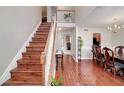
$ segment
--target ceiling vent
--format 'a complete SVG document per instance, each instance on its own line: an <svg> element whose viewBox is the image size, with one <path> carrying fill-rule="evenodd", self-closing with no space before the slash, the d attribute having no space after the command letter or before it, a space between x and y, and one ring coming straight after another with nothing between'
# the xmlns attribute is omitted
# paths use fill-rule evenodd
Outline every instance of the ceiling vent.
<svg viewBox="0 0 124 93"><path fill-rule="evenodd" d="M84 31L88 31L88 29L84 29Z"/></svg>

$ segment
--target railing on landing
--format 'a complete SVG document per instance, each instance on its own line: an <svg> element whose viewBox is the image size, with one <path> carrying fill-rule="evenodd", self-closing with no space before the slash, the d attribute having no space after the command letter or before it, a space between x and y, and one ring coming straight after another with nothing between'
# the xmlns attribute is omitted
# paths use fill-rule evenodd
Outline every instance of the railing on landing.
<svg viewBox="0 0 124 93"><path fill-rule="evenodd" d="M43 70L43 76L46 76L41 78L43 78L43 81L44 85L48 85L49 81L49 78L50 74L49 76L50 72L50 68L52 60L54 50L55 40L56 35L55 37L56 33L56 14L53 18L51 25L51 26L47 40L44 52L42 52L41 59L41 63L44 64L43 67L44 65Z"/></svg>

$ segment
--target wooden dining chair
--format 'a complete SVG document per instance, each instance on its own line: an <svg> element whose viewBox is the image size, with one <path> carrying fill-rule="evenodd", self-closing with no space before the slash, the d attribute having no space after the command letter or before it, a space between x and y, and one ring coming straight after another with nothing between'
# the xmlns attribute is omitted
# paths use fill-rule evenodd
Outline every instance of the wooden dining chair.
<svg viewBox="0 0 124 93"><path fill-rule="evenodd" d="M110 71L114 73L115 76L116 72L118 74L120 74L122 68L124 68L124 64L117 62L115 62L114 57L114 52L110 49L106 47L103 48L103 52L105 59L105 70L110 69Z"/></svg>
<svg viewBox="0 0 124 93"><path fill-rule="evenodd" d="M115 48L115 54L119 56L123 56L124 50L124 46L118 46L116 47Z"/></svg>
<svg viewBox="0 0 124 93"><path fill-rule="evenodd" d="M93 59L93 61L96 57L96 46L98 45L93 45L92 47Z"/></svg>
<svg viewBox="0 0 124 93"><path fill-rule="evenodd" d="M97 64L102 64L103 68L105 64L104 56L102 54L101 47L100 46L96 46L95 48L96 52L96 58Z"/></svg>

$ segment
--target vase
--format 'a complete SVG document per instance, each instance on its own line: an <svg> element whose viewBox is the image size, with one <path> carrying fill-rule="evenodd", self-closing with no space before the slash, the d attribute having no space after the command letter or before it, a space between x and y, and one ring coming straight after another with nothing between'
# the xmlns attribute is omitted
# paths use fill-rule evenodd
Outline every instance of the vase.
<svg viewBox="0 0 124 93"><path fill-rule="evenodd" d="M72 22L72 21L71 17L69 17L64 20L67 22Z"/></svg>

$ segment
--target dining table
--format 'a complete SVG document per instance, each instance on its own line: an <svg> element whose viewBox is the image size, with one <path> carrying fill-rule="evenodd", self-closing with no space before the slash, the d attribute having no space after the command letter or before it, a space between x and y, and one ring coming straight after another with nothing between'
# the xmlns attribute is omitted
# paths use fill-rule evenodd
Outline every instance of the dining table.
<svg viewBox="0 0 124 93"><path fill-rule="evenodd" d="M120 56L116 54L114 54L114 61L119 63L124 64L124 55ZM120 68L120 70L123 74L124 76L124 68ZM104 57L104 54L102 54L102 57ZM112 61L112 56L111 59Z"/></svg>
<svg viewBox="0 0 124 93"><path fill-rule="evenodd" d="M61 69L64 70L63 63L63 51L61 50L57 50L56 53L56 70L58 70L58 66L59 60L60 58L61 65Z"/></svg>
<svg viewBox="0 0 124 93"><path fill-rule="evenodd" d="M124 64L124 55L120 56L118 55L114 55L114 60L117 62Z"/></svg>

